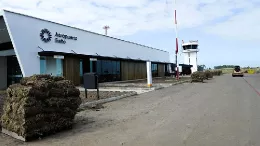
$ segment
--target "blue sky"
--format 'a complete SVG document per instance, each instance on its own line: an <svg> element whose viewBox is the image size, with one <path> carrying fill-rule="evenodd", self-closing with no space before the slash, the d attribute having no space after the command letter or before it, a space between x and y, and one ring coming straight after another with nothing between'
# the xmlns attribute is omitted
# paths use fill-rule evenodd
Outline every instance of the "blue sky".
<svg viewBox="0 0 260 146"><path fill-rule="evenodd" d="M218 35L208 34L201 32L199 28L194 28L190 29L185 29L179 32L180 38L184 40L199 40L199 47L200 51L198 54L198 64L204 64L208 67L213 67L217 65L222 65L224 64L229 65L237 64L243 66L260 66L260 51L256 42L252 41L247 41L234 39L230 38L230 39L217 36ZM170 52L172 56L172 62L175 58L174 54L175 48L175 34L174 30L165 31L157 32L158 31L150 32L152 31L139 32L133 35L121 37L124 39L144 44L158 48L162 48ZM178 61L181 62L183 61L183 54L179 53L178 57L179 57Z"/></svg>
<svg viewBox="0 0 260 146"><path fill-rule="evenodd" d="M260 60L258 46L260 30L260 20L258 19L260 15L260 0L177 0L177 5L174 4L174 0L54 0L0 0L0 9L3 8L57 22L85 29L91 31L104 34L103 25L109 25L108 35L150 46L171 52L171 60L174 61L175 38L174 21L174 9L177 9L179 36L179 41L199 40L199 47L200 51L198 55L198 60L199 64L204 64L209 67L225 64L238 64L242 66L259 66ZM183 61L183 55L179 53L179 62Z"/></svg>

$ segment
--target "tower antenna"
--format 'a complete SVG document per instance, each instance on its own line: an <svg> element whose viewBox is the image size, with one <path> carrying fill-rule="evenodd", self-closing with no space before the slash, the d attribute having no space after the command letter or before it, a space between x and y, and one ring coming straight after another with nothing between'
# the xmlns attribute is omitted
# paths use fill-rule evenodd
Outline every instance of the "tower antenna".
<svg viewBox="0 0 260 146"><path fill-rule="evenodd" d="M102 28L105 30L105 35L107 35L107 30L111 28L107 25Z"/></svg>

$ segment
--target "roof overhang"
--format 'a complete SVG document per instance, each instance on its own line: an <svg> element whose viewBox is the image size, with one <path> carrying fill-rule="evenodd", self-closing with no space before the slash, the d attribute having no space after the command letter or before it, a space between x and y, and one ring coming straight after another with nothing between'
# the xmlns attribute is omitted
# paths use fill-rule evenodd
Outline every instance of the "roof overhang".
<svg viewBox="0 0 260 146"><path fill-rule="evenodd" d="M45 50L38 52L38 55L41 56L49 56L60 55L70 57L87 58L98 58L102 59L119 60L130 61L143 62L147 62L147 60L135 59L129 58L125 58L115 57L117 56L113 57L106 56L94 55L81 54L73 53L58 52L52 51L43 51ZM152 61L152 63L171 64L168 62L160 62Z"/></svg>

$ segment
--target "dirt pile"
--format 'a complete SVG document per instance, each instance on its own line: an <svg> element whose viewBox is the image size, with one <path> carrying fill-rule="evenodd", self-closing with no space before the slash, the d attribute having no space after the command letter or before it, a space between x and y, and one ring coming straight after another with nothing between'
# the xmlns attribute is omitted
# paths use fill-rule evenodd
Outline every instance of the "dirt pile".
<svg viewBox="0 0 260 146"><path fill-rule="evenodd" d="M72 127L74 117L75 117L77 109L81 103L80 92L71 82L61 77L53 77L49 75L34 75L34 76L22 79L20 84L15 84L10 86L7 90L7 98L5 101L3 108L3 114L1 118L2 122L2 127L7 130L15 133L19 136L23 137L26 141L40 137L46 136Z"/></svg>

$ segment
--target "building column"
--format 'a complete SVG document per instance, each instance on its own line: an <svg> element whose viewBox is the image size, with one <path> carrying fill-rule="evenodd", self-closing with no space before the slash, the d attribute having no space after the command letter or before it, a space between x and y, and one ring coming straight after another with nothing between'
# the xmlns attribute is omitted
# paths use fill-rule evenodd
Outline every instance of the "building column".
<svg viewBox="0 0 260 146"><path fill-rule="evenodd" d="M151 63L150 61L147 61L146 65L147 63L147 68L146 66L147 70L147 86L150 87L152 86L152 76Z"/></svg>

